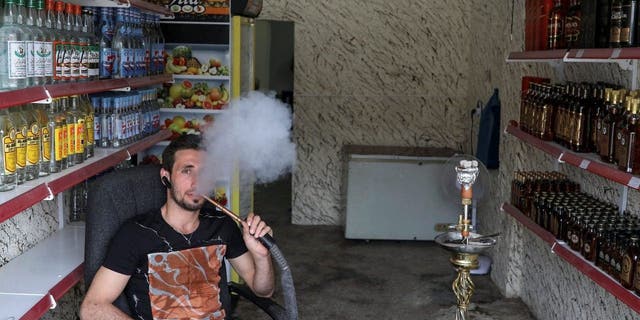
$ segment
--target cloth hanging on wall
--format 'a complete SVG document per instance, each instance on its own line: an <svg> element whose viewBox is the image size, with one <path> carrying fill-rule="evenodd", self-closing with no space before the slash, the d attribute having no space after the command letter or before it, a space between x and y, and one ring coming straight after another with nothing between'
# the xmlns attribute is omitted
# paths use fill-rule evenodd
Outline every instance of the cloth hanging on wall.
<svg viewBox="0 0 640 320"><path fill-rule="evenodd" d="M501 105L499 97L499 91L496 87L493 94L481 112L476 153L476 157L489 169L495 169L499 167L499 151L500 129L500 113Z"/></svg>

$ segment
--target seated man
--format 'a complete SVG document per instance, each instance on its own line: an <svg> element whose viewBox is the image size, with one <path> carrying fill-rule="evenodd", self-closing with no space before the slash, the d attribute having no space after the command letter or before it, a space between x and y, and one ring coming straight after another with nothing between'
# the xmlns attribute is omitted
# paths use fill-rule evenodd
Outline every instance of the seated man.
<svg viewBox="0 0 640 320"><path fill-rule="evenodd" d="M135 319L224 319L230 315L230 298L224 284L219 283L225 269L223 260L225 256L237 272L256 295L269 298L274 290L274 272L269 252L257 239L272 231L259 216L250 214L242 226L242 233L231 217L200 212L205 200L196 191L198 173L203 167L204 151L200 149L200 135L182 135L168 146L163 153L163 164L159 177L167 188L167 202L160 208L147 214L137 216L124 224L112 239L106 258L94 278L79 311L82 320L111 319L132 319L111 303L124 291Z"/></svg>

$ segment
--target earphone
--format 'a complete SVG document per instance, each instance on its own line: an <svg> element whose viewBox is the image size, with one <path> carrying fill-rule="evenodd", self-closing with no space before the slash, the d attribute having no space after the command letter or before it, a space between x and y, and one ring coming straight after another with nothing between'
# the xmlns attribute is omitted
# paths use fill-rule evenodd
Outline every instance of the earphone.
<svg viewBox="0 0 640 320"><path fill-rule="evenodd" d="M163 184L167 189L171 189L172 187L172 185L170 181L166 176L162 176L161 179L161 180Z"/></svg>

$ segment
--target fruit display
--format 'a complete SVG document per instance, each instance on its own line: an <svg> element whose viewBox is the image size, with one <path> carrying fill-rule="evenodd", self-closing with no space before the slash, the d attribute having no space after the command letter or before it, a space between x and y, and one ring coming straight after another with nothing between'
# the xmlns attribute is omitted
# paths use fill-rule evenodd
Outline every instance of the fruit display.
<svg viewBox="0 0 640 320"><path fill-rule="evenodd" d="M224 108L228 104L229 96L229 92L223 83L217 86L215 85L210 86L207 82L198 82L194 84L188 80L181 81L165 87L161 97L163 100L163 107L168 108L191 109L205 109L216 110Z"/></svg>
<svg viewBox="0 0 640 320"><path fill-rule="evenodd" d="M170 54L167 55L166 59L165 72L170 74L187 75L227 76L229 76L229 70L228 66L224 65L222 61L215 57L196 57L190 48L186 46L181 45L172 49Z"/></svg>
<svg viewBox="0 0 640 320"><path fill-rule="evenodd" d="M167 128L172 131L172 135L168 140L173 140L179 136L184 133L191 134L199 134L201 130L208 126L212 125L214 121L214 117L208 114L198 118L188 119L181 115L177 115L170 118L165 118L162 127L163 129Z"/></svg>

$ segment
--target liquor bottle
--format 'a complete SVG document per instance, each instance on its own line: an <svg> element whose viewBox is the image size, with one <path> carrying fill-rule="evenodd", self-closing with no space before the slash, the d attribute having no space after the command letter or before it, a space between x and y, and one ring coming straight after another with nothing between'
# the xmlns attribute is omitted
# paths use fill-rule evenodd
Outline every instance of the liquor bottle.
<svg viewBox="0 0 640 320"><path fill-rule="evenodd" d="M93 9L86 8L83 12L82 19L82 32L87 35L88 43L88 80L97 80L99 77L100 53L100 49L98 41L96 38L94 26L95 26L94 19L95 17L94 12L97 10Z"/></svg>
<svg viewBox="0 0 640 320"><path fill-rule="evenodd" d="M47 126L50 136L49 143L49 147L43 145L44 158L49 158L49 173L57 173L64 169L63 164L62 150L64 145L63 141L66 135L64 134L66 123L64 117L59 117L57 111L60 100L59 98L55 98L49 106L46 113L47 119Z"/></svg>
<svg viewBox="0 0 640 320"><path fill-rule="evenodd" d="M16 185L16 161L17 159L15 139L16 133L16 129L7 109L0 109L0 140L1 138L0 144L0 191L6 191L13 190Z"/></svg>
<svg viewBox="0 0 640 320"><path fill-rule="evenodd" d="M78 55L77 61L78 73L77 79L80 81L85 81L89 79L89 67L90 63L89 42L90 42L88 34L83 26L82 7L78 5L70 5L73 11L71 15L73 26L73 30L76 35L77 40L76 51Z"/></svg>
<svg viewBox="0 0 640 320"><path fill-rule="evenodd" d="M614 161L613 154L614 156L614 151L613 138L615 137L615 133L610 132L615 130L615 123L617 120L620 109L621 92L618 90L613 90L611 93L611 101L607 107L607 111L601 121L600 133L598 137L600 157L601 157L603 161L612 162Z"/></svg>
<svg viewBox="0 0 640 320"><path fill-rule="evenodd" d="M39 176L40 146L40 126L36 115L28 105L21 106L19 111L27 122L26 143L26 157L25 176L25 180L28 181L35 179Z"/></svg>
<svg viewBox="0 0 640 320"><path fill-rule="evenodd" d="M95 142L96 144L95 135L95 115L91 105L91 103L87 95L81 95L80 98L80 106L85 115L85 129L86 133L85 138L85 159L93 157L95 153Z"/></svg>
<svg viewBox="0 0 640 320"><path fill-rule="evenodd" d="M548 49L560 49L565 48L564 33L564 22L566 14L564 6L562 0L554 0L554 5L551 11L549 16L548 29Z"/></svg>
<svg viewBox="0 0 640 320"><path fill-rule="evenodd" d="M599 131L598 126L598 122L599 118L605 107L604 104L604 99L605 89L601 84L596 84L592 90L591 98L589 101L591 112L591 116L590 133L588 144L589 142L589 148L593 153L599 154L597 143L597 138Z"/></svg>
<svg viewBox="0 0 640 320"><path fill-rule="evenodd" d="M580 48L596 48L597 21L597 1L591 1L580 1L581 13L582 13L581 18L580 41L577 47Z"/></svg>
<svg viewBox="0 0 640 320"><path fill-rule="evenodd" d="M614 48L621 47L621 34L623 15L622 4L622 0L612 0L611 5L610 31L609 40L609 46Z"/></svg>
<svg viewBox="0 0 640 320"><path fill-rule="evenodd" d="M85 146L86 142L86 115L82 106L80 96L74 95L69 98L69 108L67 111L67 116L68 122L73 122L74 124L72 135L69 139L69 143L73 146L69 149L71 154L72 150L74 155L73 157L75 164L83 163L86 156Z"/></svg>
<svg viewBox="0 0 640 320"><path fill-rule="evenodd" d="M77 139L77 126L79 119L78 115L75 111L71 109L72 102L74 99L74 97L65 97L61 99L61 113L63 113L66 120L66 140L65 144L66 154L67 168L71 167L79 163L78 159L78 154L76 153ZM63 154L65 153L63 150Z"/></svg>
<svg viewBox="0 0 640 320"><path fill-rule="evenodd" d="M101 8L100 11L101 16L100 21L100 38L99 42L100 52L100 59L99 79L106 79L111 78L114 70L114 66L115 54L112 48L112 41L114 34L114 26L112 22L111 8Z"/></svg>
<svg viewBox="0 0 640 320"><path fill-rule="evenodd" d="M25 87L27 83L27 49L25 39L26 35L18 23L18 8L16 0L5 0L4 4L2 25L0 28L0 90L11 90Z"/></svg>
<svg viewBox="0 0 640 320"><path fill-rule="evenodd" d="M115 33L112 42L112 48L114 56L114 59L112 75L113 78L125 78L129 76L131 59L130 58L130 53L129 42L127 36L127 25L125 22L125 10L118 8L116 16Z"/></svg>
<svg viewBox="0 0 640 320"><path fill-rule="evenodd" d="M634 286L634 277L636 273L636 267L640 253L640 249L639 244L640 238L636 235L632 235L629 240L629 245L624 255L621 260L621 266L620 281L621 285L627 289L632 289Z"/></svg>
<svg viewBox="0 0 640 320"><path fill-rule="evenodd" d="M44 8L44 0L35 0L35 20L34 18L35 25L41 32L43 36L40 41L34 43L34 49L36 53L35 67L36 74L43 73L43 83L48 84L53 82L53 70L54 66L53 59L53 49L54 51L53 42L54 36L51 30L46 25L47 17Z"/></svg>
<svg viewBox="0 0 640 320"><path fill-rule="evenodd" d="M611 12L611 0L597 0L596 15L596 47L600 48L604 48L609 47L610 24Z"/></svg>
<svg viewBox="0 0 640 320"><path fill-rule="evenodd" d="M69 148L68 141L68 121L66 117L66 110L67 96L62 98L58 99L54 109L55 113L56 129L60 128L59 129L56 134L55 142L56 142L55 148L56 150L56 161L60 161L60 169L63 170L69 168L68 161L68 152Z"/></svg>
<svg viewBox="0 0 640 320"><path fill-rule="evenodd" d="M43 104L33 103L29 108L31 109L37 119L40 130L39 155L38 176L41 177L48 176L50 173L51 141L51 137L48 125L47 111L45 110L48 108L48 104Z"/></svg>
<svg viewBox="0 0 640 320"><path fill-rule="evenodd" d="M164 63L165 56L165 39L161 27L159 20L159 17L155 16L154 19L154 38L152 47L155 63L154 74L164 74L165 62ZM544 24L546 26L546 19Z"/></svg>
<svg viewBox="0 0 640 320"><path fill-rule="evenodd" d="M16 156L16 180L17 184L23 184L25 180L26 162L26 152L27 142L26 138L28 129L27 121L25 119L22 115L18 108L12 108L9 113L12 121L15 127L15 134Z"/></svg>
<svg viewBox="0 0 640 320"><path fill-rule="evenodd" d="M30 39L27 43L28 50L27 71L28 80L30 85L42 85L46 83L45 74L45 62L42 55L43 46L44 46L47 40L47 35L35 24L38 17L36 0L27 0L26 7L25 24L25 28L30 34Z"/></svg>
<svg viewBox="0 0 640 320"><path fill-rule="evenodd" d="M71 80L70 67L71 60L70 55L72 54L70 47L72 39L69 33L65 29L65 20L64 9L65 5L64 2L58 1L54 1L54 13L55 17L52 21L55 28L56 37L54 41L54 82L66 82Z"/></svg>
<svg viewBox="0 0 640 320"><path fill-rule="evenodd" d="M574 48L578 47L582 40L581 38L582 22L582 17L581 0L570 0L565 20L565 40L567 48Z"/></svg>
<svg viewBox="0 0 640 320"><path fill-rule="evenodd" d="M589 141L592 128L591 126L592 122L591 117L593 113L591 107L589 100L589 95L592 91L589 86L583 86L578 89L578 101L575 112L575 128L573 132L575 134L575 138L573 139L572 150L578 152L591 152L591 147Z"/></svg>
<svg viewBox="0 0 640 320"><path fill-rule="evenodd" d="M75 20L74 16L75 9L75 5L66 2L64 12L64 28L69 36L68 40L68 44L66 47L68 52L65 56L64 64L69 66L69 81L76 81L80 79L80 63L81 53L80 38L75 26Z"/></svg>
<svg viewBox="0 0 640 320"><path fill-rule="evenodd" d="M624 0L622 6L622 24L620 38L620 45L623 47L632 47L636 46L637 41L636 37L637 19L637 10L638 0Z"/></svg>

